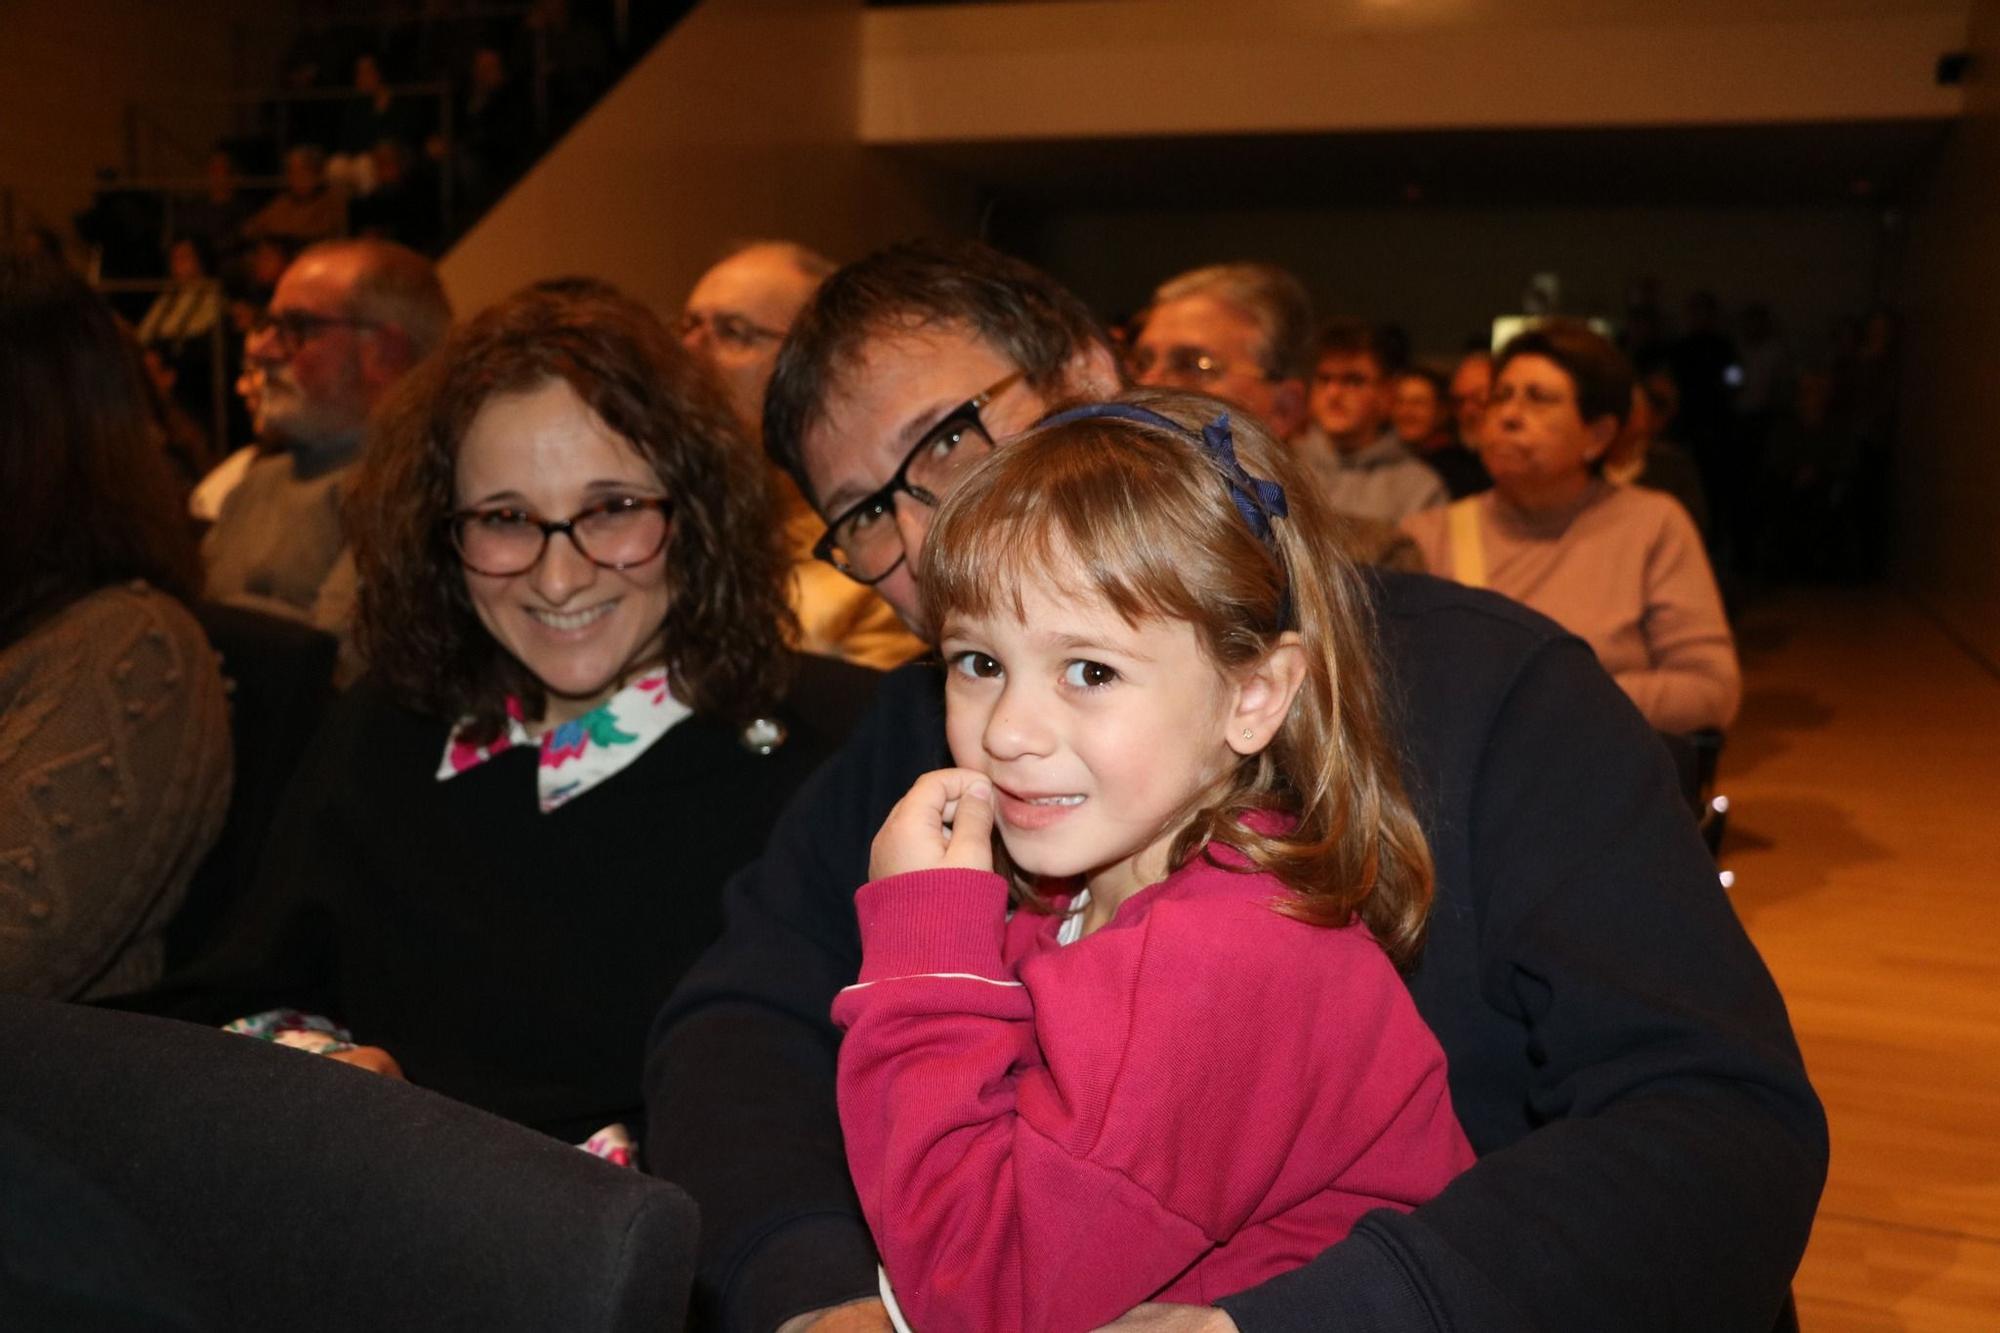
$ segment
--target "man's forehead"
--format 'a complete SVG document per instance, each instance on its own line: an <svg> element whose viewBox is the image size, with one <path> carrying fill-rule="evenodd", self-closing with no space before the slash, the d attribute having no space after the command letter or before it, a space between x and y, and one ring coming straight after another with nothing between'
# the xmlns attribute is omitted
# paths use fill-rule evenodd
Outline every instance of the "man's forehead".
<svg viewBox="0 0 2000 1333"><path fill-rule="evenodd" d="M1316 363L1316 370L1322 374L1336 373L1352 369L1361 369L1372 375L1379 375L1383 373L1381 362L1373 353L1364 351L1332 350L1321 353Z"/></svg>
<svg viewBox="0 0 2000 1333"><path fill-rule="evenodd" d="M1246 312L1211 295L1198 293L1159 303L1150 312L1140 333L1141 342L1191 342L1215 345L1231 341L1252 343L1261 341L1261 332L1255 320Z"/></svg>
<svg viewBox="0 0 2000 1333"><path fill-rule="evenodd" d="M719 261L697 280L687 300L690 307L752 310L764 307L783 307L795 313L817 284L779 251L752 249Z"/></svg>
<svg viewBox="0 0 2000 1333"><path fill-rule="evenodd" d="M275 311L293 310L332 315L343 314L353 290L355 276L350 267L331 256L309 256L294 262L282 275L274 290L271 305Z"/></svg>

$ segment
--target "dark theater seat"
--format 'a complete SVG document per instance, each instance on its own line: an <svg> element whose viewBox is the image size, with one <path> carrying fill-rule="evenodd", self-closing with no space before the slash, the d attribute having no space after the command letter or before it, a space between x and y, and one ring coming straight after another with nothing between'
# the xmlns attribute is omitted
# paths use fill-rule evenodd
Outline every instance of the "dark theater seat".
<svg viewBox="0 0 2000 1333"><path fill-rule="evenodd" d="M0 1327L316 1330L678 1330L685 1316L696 1238L695 1207L679 1189L423 1090L324 1059L170 1020L15 997L0 998L0 1196L41 1198L35 1209L0 1207ZM130 1314L136 1290L160 1317L122 1322L73 1314L83 1305ZM151 1243L62 1244L64 1236L145 1236ZM35 1314L59 1308L73 1313L55 1324ZM109 1296L79 1302L79 1271L83 1287Z"/></svg>

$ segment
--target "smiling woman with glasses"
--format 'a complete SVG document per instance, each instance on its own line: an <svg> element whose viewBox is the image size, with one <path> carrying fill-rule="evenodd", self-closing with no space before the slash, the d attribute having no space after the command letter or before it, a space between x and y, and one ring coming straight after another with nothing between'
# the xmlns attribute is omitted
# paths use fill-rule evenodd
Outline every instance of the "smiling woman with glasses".
<svg viewBox="0 0 2000 1333"><path fill-rule="evenodd" d="M636 1116L644 1032L671 987L721 928L721 884L758 851L780 806L839 738L872 687L872 672L786 651L785 568L760 465L715 380L642 305L595 285L521 293L472 318L400 385L373 420L347 511L360 585L357 634L371 673L338 703L282 811L264 867L273 901L297 902L271 937L252 942L293 984L260 997L320 1016L264 1012L237 1025L414 1081L613 1157L628 1150L612 1126Z"/></svg>

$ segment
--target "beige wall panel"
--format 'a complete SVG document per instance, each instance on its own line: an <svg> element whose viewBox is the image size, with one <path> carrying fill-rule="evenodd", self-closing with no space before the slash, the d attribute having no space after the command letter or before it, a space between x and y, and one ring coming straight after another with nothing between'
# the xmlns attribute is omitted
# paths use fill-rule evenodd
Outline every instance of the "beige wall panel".
<svg viewBox="0 0 2000 1333"><path fill-rule="evenodd" d="M872 9L865 20L861 134L868 143L910 143L1157 134L1427 128L1708 124L1945 116L1958 110L1961 93L1935 84L1935 60L1965 42L1965 0L1936 3L1804 3L1578 4L1536 0L1326 0L1231 0L1084 0L1080 2Z"/></svg>
<svg viewBox="0 0 2000 1333"><path fill-rule="evenodd" d="M1941 162L1930 192L1912 220L1903 413L1897 461L1901 571L1923 600L1991 664L2000 664L2000 0L1978 0L1974 21L1974 59L1967 86L1967 112Z"/></svg>

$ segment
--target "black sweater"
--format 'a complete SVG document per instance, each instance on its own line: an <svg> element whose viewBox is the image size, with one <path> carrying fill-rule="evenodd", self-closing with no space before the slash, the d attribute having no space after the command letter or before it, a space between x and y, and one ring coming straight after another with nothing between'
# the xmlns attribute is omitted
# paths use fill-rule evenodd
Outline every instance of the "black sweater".
<svg viewBox="0 0 2000 1333"><path fill-rule="evenodd" d="M838 745L871 697L877 673L824 659L804 658L790 698L778 713L790 735L770 756L754 754L739 741L740 729L698 715L682 721L604 784L545 815L537 811L535 746L516 747L442 783L435 779L450 727L406 710L365 680L336 704L289 787L259 873L259 910L176 1013L215 1019L278 1003L322 1012L351 1028L357 1042L387 1048L412 1082L573 1142L614 1120L636 1121L647 1026L676 981L722 930L721 891L730 874L755 858L786 799Z"/></svg>
<svg viewBox="0 0 2000 1333"><path fill-rule="evenodd" d="M1580 641L1511 601L1420 576L1389 575L1379 583L1376 613L1406 776L1436 857L1438 890L1427 949L1408 984L1448 1055L1455 1107L1481 1160L1430 1203L1407 1215L1379 1210L1313 1264L1222 1303L1246 1333L1286 1330L1769 1330L1803 1249L1826 1168L1826 1130L1776 989L1717 883L1658 740ZM874 1293L874 1254L848 1182L833 1097L837 1035L827 1018L834 993L857 974L861 949L852 905L881 819L919 773L946 763L937 668L913 666L886 677L870 717L784 813L765 856L730 884L727 932L677 991L655 1026L647 1069L649 1168L689 1189L705 1216L697 1310L727 1329L766 1333L790 1315Z"/></svg>

